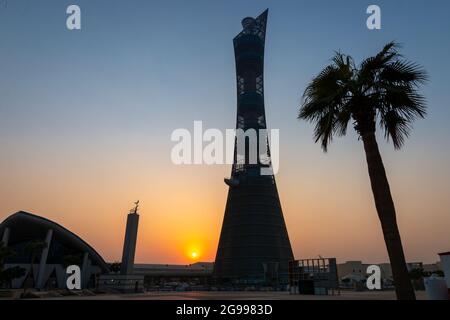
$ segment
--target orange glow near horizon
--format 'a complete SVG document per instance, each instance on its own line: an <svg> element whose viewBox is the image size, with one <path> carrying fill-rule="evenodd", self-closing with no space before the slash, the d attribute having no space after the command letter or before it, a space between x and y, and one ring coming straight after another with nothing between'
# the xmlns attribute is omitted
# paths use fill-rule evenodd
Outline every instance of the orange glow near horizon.
<svg viewBox="0 0 450 320"><path fill-rule="evenodd" d="M2 172L0 220L21 209L55 221L78 235L93 247L109 262L118 261L121 256L127 215L135 200L140 199L140 218L135 263L191 264L195 261L214 261L221 229L228 190L222 179L230 172L229 166L174 166L167 159L170 149L148 154L129 145L130 139L123 139L123 143L109 150L93 150L86 156L70 153L53 153L51 158L44 157L49 151L24 148L24 155L12 161L10 150L5 150L0 166L11 168ZM387 261L386 250L375 208L365 165L363 151L358 149L352 155L336 151L325 155L313 144L308 150L281 151L281 167L276 179L291 244L296 258L337 257L338 261L359 260L375 263ZM439 258L435 253L448 250L450 216L447 209L450 205L450 199L447 195L449 175L432 168L442 168L446 163L436 163L427 170L419 169L423 155L407 152L384 156L398 213L398 220L407 258L411 261L436 262ZM416 161L408 166L403 164L409 159ZM349 139L349 143L357 144Z"/></svg>
<svg viewBox="0 0 450 320"><path fill-rule="evenodd" d="M236 129L237 107L236 67L232 42L245 15L235 8L237 1L179 1L176 11L171 1L113 1L120 6L105 6L106 1L81 1L91 23L81 32L66 32L62 1L11 1L14 5L5 12L1 5L7 0L0 0L0 36L1 40L0 79L0 222L16 212L25 211L50 219L77 235L92 247L108 262L121 261L128 212L140 200L135 262L141 264L190 264L215 260L229 189L223 180L230 177L232 165L175 165L170 154L178 143L171 139L175 129L187 129L191 136L191 161L198 151L214 152L216 160L227 160L227 129ZM335 257L339 263L356 259L371 264L388 262L388 256L372 193L363 143L350 122L345 137L334 138L326 154L314 140L314 124L296 119L303 92L310 82L330 61L336 50L353 55L356 63L375 54L388 42L395 39L404 44L401 50L406 59L424 66L431 78L419 91L425 95L428 107L427 117L416 122L402 150L396 151L377 126L378 142L395 204L398 224L406 258L410 262L434 263L440 259L437 253L450 251L450 138L449 41L442 41L450 34L450 1L440 1L439 5L429 5L424 1L402 1L381 1L389 12L389 24L380 32L369 32L364 24L366 17L360 0L344 6L328 0L326 15L323 9L324 2L270 1L271 8L264 71L264 116L268 129L279 129L279 148L271 148L271 154L280 158L276 184L289 237L295 258ZM255 16L268 1L247 1L242 11ZM223 139L205 139L207 129L216 129L223 133ZM194 134L194 121L202 121L202 135ZM223 154L205 147L223 144ZM119 27L108 27L113 19L121 22Z"/></svg>

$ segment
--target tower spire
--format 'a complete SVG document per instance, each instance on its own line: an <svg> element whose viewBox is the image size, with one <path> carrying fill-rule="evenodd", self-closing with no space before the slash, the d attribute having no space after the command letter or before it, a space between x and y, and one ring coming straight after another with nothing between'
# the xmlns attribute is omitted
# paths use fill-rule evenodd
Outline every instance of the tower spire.
<svg viewBox="0 0 450 320"><path fill-rule="evenodd" d="M230 179L226 179L229 189L220 239L215 261L214 274L219 282L230 281L238 283L262 283L269 284L286 283L288 279L288 262L294 259L282 211L274 175L261 175L261 168L266 165L259 161L255 164L247 160L249 146L247 141L244 152L235 146L235 156ZM264 101L264 61L265 43L268 9L256 18L248 17L242 20L243 30L233 39L235 54L237 90L237 111L236 128L244 130L254 129L258 132L267 128ZM244 165L236 160L245 158ZM270 160L270 152L267 146L267 156Z"/></svg>

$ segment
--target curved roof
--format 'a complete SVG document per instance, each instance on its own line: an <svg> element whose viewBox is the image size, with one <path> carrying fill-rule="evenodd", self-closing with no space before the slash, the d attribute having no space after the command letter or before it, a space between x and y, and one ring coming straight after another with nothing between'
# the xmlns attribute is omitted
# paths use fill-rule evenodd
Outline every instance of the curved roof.
<svg viewBox="0 0 450 320"><path fill-rule="evenodd" d="M3 234L4 228L8 227L11 231L10 236L12 241L23 238L28 238L38 236L42 236L42 230L53 229L53 236L68 244L72 247L83 252L88 252L90 258L92 262L100 267L103 272L109 272L109 268L108 265L100 255L89 244L72 232L57 223L45 218L23 211L19 211L5 219L0 225L0 234Z"/></svg>

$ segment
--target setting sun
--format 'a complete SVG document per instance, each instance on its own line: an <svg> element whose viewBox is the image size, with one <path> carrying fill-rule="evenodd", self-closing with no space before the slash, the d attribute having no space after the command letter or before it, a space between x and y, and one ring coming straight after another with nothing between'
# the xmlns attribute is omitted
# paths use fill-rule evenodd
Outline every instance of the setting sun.
<svg viewBox="0 0 450 320"><path fill-rule="evenodd" d="M206 242L208 240L204 239L200 239L196 238L198 239L191 239L185 242L190 243L184 248L185 256L189 262L190 260L191 264L192 262L196 262L200 260L205 258L205 247L201 244Z"/></svg>

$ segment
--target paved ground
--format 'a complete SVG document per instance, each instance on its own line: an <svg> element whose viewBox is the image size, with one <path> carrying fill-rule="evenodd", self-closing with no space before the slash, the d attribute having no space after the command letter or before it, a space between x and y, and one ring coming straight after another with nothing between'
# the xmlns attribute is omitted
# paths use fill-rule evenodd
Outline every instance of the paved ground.
<svg viewBox="0 0 450 320"><path fill-rule="evenodd" d="M61 298L52 298L55 299L72 299L103 300L122 300L120 299L133 300L395 300L395 293L391 291L375 292L357 292L343 291L341 295L329 296L315 296L291 295L286 292L155 292L139 294L119 295L105 295L78 297L73 296ZM421 291L416 294L418 300L426 300L425 292Z"/></svg>

